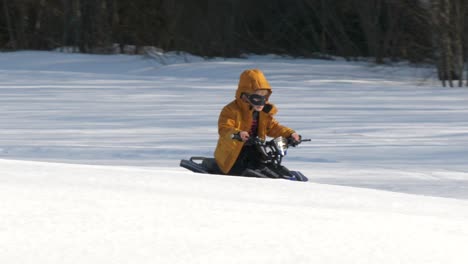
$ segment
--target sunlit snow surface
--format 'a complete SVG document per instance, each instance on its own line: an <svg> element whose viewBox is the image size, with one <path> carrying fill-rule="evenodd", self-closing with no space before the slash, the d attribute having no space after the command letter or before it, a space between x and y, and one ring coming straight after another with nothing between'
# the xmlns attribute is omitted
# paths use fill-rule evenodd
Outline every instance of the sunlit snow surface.
<svg viewBox="0 0 468 264"><path fill-rule="evenodd" d="M383 263L466 263L468 237L468 88L442 88L433 78L432 69L402 65L378 67L356 62L288 59L272 56L252 56L247 59L203 59L172 56L168 65L163 65L151 58L139 56L107 56L33 52L0 53L0 221L0 263ZM291 169L300 170L311 179L307 183L194 174L179 167L180 159L192 156L211 156L216 144L218 115L221 108L234 98L239 75L245 69L256 67L263 70L274 90L270 99L280 110L277 120L313 140L289 151L284 163Z"/></svg>

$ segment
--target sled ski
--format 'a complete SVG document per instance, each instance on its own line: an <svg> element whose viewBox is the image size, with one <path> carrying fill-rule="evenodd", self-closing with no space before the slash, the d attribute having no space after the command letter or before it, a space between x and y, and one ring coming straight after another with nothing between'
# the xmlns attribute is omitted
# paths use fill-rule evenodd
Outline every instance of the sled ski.
<svg viewBox="0 0 468 264"><path fill-rule="evenodd" d="M250 144L256 146L258 153L261 157L261 163L259 168L251 169L249 168L245 169L241 175L231 175L235 176L254 177L261 178L284 179L307 182L308 178L298 171L292 171L281 165L283 157L286 156L286 152L289 146L294 147L305 141L310 141L310 139L302 139L299 141L295 141L290 138L286 139L281 137L276 138L269 141L265 141L257 137L248 139ZM180 161L180 166L196 173L211 174L223 174L219 168L214 158L211 158L195 156L190 158L189 160L184 159ZM232 136L233 140L238 140L242 141L237 133Z"/></svg>
<svg viewBox="0 0 468 264"><path fill-rule="evenodd" d="M191 171L196 173L209 174L223 174L215 167L213 166L213 162L215 162L213 158L199 157L192 157L188 160L182 159L179 165ZM261 169L252 170L254 169L246 169L241 176L246 177L266 178L277 179L285 179L295 181L300 181L304 182L308 181L308 178L298 171L288 171L288 175L284 175L277 173L274 176L273 172L265 172L265 169L261 170ZM232 175L225 175L228 176L234 176ZM214 163L215 166L217 165Z"/></svg>

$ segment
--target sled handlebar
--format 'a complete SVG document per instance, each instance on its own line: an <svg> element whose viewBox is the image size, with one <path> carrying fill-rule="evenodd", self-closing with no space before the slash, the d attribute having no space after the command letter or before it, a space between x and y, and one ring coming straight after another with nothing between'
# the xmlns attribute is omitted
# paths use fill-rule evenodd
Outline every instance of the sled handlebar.
<svg viewBox="0 0 468 264"><path fill-rule="evenodd" d="M236 133L231 135L231 139L239 141L242 141L242 138L241 138L239 133Z"/></svg>
<svg viewBox="0 0 468 264"><path fill-rule="evenodd" d="M310 139L302 139L302 136L300 136L300 140L298 141L296 141L290 137L291 138L286 139L289 141L287 141L289 146L291 146L295 147L302 143L303 142L309 142L312 140Z"/></svg>
<svg viewBox="0 0 468 264"><path fill-rule="evenodd" d="M296 146L303 142L309 142L312 140L310 139L302 139L301 135L299 141L296 141L290 137L287 140L288 145L295 147ZM263 142L260 138L256 137L251 137L245 142L250 142L255 144L259 142ZM239 133L235 133L237 134L232 134L231 137L234 140L243 141Z"/></svg>

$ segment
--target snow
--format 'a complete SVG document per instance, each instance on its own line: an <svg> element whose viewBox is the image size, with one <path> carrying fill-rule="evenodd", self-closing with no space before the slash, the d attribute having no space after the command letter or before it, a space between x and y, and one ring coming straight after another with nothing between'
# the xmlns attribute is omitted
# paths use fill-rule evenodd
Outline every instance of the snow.
<svg viewBox="0 0 468 264"><path fill-rule="evenodd" d="M372 66L364 62L328 61L285 58L277 56L249 56L245 59L202 59L192 56L171 54L161 63L149 56L92 55L25 51L0 54L0 236L0 263L265 263L466 263L468 239L468 90L442 88L431 76L433 69L402 64L391 66ZM221 108L233 99L239 75L242 70L254 67L262 69L273 87L272 100L279 108L278 121L293 128L312 141L289 151L284 163L290 168L300 170L312 180L306 183L300 182L195 174L179 167L180 159L201 155L211 156L216 144L218 115Z"/></svg>

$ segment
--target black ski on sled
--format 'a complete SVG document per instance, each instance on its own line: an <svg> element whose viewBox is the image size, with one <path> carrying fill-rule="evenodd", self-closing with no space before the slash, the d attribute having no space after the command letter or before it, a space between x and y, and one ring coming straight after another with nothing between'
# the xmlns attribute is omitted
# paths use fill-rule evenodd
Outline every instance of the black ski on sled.
<svg viewBox="0 0 468 264"><path fill-rule="evenodd" d="M255 145L258 152L261 157L261 164L260 168L254 169L247 169L240 175L233 175L235 176L239 176L263 178L282 179L297 181L308 181L308 178L298 171L292 171L281 165L283 157L286 156L287 150L290 146L296 147L301 143L305 141L310 141L310 139L302 139L299 141L295 141L291 138L287 139L280 137L267 141L262 140L257 137L255 138L249 138L250 144ZM187 160L185 159L181 160L180 166L196 173L211 174L222 174L213 158L201 157L195 156ZM237 135L233 135L233 140L241 140Z"/></svg>

